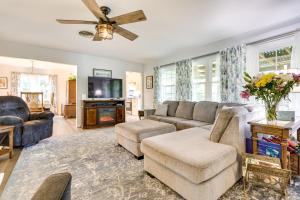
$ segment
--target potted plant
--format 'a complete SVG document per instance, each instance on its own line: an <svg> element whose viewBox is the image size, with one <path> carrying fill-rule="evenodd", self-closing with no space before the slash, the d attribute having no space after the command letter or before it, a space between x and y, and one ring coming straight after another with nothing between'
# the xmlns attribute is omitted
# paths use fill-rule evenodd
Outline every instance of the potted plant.
<svg viewBox="0 0 300 200"><path fill-rule="evenodd" d="M298 85L300 82L300 75L294 74L278 74L274 73L260 74L256 76L251 77L248 73L244 73L244 80L247 83L243 86L245 90L241 92L241 97L248 100L250 96L255 96L256 100L261 100L265 103L266 117L268 123L274 123L277 119L277 109L278 105L282 99L288 99L288 95L295 85Z"/></svg>

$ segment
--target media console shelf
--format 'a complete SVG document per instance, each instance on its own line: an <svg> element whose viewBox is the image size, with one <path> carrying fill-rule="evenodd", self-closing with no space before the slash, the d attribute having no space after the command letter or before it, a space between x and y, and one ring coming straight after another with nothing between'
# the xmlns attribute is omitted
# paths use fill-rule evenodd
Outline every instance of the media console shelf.
<svg viewBox="0 0 300 200"><path fill-rule="evenodd" d="M116 124L125 122L125 101L123 100L82 100L81 102L82 116L81 123L81 127L85 129L96 128L102 127L105 126L112 126Z"/></svg>

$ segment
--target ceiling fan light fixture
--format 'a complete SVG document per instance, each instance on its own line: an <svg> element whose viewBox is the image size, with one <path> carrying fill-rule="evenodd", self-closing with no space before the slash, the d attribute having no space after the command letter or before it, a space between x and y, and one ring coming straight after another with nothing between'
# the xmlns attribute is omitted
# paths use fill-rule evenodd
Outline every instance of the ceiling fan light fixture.
<svg viewBox="0 0 300 200"><path fill-rule="evenodd" d="M113 39L113 27L112 25L107 23L102 23L104 24L98 24L96 27L98 35L101 39L105 40L109 40Z"/></svg>

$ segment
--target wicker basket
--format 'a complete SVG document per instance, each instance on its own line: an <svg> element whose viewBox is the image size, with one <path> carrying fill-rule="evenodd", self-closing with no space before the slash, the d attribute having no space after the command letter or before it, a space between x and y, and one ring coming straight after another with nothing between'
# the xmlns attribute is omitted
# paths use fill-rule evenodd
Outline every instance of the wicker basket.
<svg viewBox="0 0 300 200"><path fill-rule="evenodd" d="M290 163L291 171L294 173L292 174L299 175L300 175L300 154L290 154Z"/></svg>

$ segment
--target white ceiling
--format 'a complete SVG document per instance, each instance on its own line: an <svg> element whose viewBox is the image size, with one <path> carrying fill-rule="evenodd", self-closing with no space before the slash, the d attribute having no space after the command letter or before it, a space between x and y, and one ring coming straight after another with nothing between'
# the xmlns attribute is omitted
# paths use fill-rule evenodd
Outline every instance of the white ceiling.
<svg viewBox="0 0 300 200"><path fill-rule="evenodd" d="M24 68L47 70L64 71L71 71L76 72L77 68L77 66L64 64L58 63L48 62L36 60L25 59L8 57L4 57L0 56L0 67L3 66L13 67Z"/></svg>
<svg viewBox="0 0 300 200"><path fill-rule="evenodd" d="M274 25L299 17L300 4L300 0L178 0L97 0L98 3L111 7L112 11L110 17L141 9L143 9L148 19L146 22L125 25L121 26L141 36L136 41L132 42L116 35L113 41L94 42L80 36L76 33L81 30L87 30L94 31L93 25L64 25L58 24L55 20L56 18L94 20L95 18L84 5L80 0L0 0L0 39L71 51L76 52L122 59L142 63L154 59L162 58L179 49L187 48L191 46L199 46L245 33L250 31L262 29L267 26Z"/></svg>

